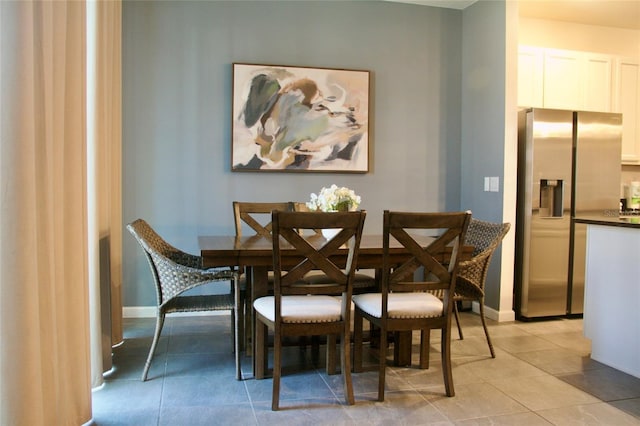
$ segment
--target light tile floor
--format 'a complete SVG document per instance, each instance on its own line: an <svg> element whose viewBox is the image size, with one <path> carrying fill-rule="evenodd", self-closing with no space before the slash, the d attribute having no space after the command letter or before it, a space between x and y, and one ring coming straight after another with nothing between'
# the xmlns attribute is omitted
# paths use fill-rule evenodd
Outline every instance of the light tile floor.
<svg viewBox="0 0 640 426"><path fill-rule="evenodd" d="M141 383L140 376L153 333L154 319L125 319L125 342L114 350L114 370L106 379L105 385L93 393L94 423L102 425L350 425L640 425L640 380L589 359L590 342L582 336L582 319L566 319L538 322L489 323L497 358L491 359L478 315L466 311L462 316L464 340L458 340L456 330L452 342L453 372L456 396L448 399L444 394L437 333L432 333L430 369L391 367L387 368L387 386L384 402L377 402L377 372L353 374L356 403L353 407L344 404L341 375L326 376L323 350L314 364L311 348L287 347L281 389L281 411L271 412L271 379L255 380L251 377L250 358L243 357L244 382L234 379L234 358L231 352L230 319L227 315L168 318L147 381Z"/></svg>

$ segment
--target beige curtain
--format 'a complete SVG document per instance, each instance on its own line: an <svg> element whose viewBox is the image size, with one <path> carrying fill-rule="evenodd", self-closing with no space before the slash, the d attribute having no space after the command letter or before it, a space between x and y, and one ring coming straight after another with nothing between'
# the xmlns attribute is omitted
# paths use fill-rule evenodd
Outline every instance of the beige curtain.
<svg viewBox="0 0 640 426"><path fill-rule="evenodd" d="M0 142L0 425L79 425L91 419L87 240L85 72L85 3L80 1L60 2L0 1L1 87Z"/></svg>
<svg viewBox="0 0 640 426"><path fill-rule="evenodd" d="M0 425L79 425L91 420L91 387L102 383L102 370L110 368L111 344L122 342L121 271L121 1L62 2L0 1L0 228Z"/></svg>
<svg viewBox="0 0 640 426"><path fill-rule="evenodd" d="M87 63L87 108L88 178L89 254L92 356L92 387L102 384L102 372L111 369L111 346L119 343L123 340L122 325L122 304L121 300L122 266L121 159L121 1L89 1L87 5L88 24Z"/></svg>

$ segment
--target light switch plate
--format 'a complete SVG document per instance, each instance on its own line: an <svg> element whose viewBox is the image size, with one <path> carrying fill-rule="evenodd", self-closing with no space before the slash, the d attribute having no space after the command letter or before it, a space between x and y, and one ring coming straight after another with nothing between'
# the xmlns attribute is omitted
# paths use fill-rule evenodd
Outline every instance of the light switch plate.
<svg viewBox="0 0 640 426"><path fill-rule="evenodd" d="M491 177L490 180L490 192L498 192L499 190L499 177Z"/></svg>

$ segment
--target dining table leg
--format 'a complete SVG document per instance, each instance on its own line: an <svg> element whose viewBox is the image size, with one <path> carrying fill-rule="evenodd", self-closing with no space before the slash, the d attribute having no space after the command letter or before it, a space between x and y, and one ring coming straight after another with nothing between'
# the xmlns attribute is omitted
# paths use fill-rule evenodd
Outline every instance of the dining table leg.
<svg viewBox="0 0 640 426"><path fill-rule="evenodd" d="M261 379L265 377L268 359L264 350L265 345L265 341L256 342L256 326L258 326L253 307L253 303L257 298L268 295L268 267L264 266L253 266L251 276L252 278L251 283L250 318L252 326L252 334L251 343L249 349L252 356L254 378ZM267 335L263 337L267 340Z"/></svg>
<svg viewBox="0 0 640 426"><path fill-rule="evenodd" d="M399 366L410 366L411 364L412 335L412 331L399 331L394 333L394 365Z"/></svg>

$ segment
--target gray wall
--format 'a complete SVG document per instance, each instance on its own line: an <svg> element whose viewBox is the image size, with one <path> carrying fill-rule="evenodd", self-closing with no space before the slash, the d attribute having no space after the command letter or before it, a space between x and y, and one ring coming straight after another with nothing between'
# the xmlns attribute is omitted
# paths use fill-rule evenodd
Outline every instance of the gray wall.
<svg viewBox="0 0 640 426"><path fill-rule="evenodd" d="M475 156L482 155L490 170L475 166L463 172L475 185L478 176L500 176L493 166L501 154L493 151L495 129L478 133L473 128L501 125L492 111L462 127L462 115L470 120L476 104L495 109L494 98L462 107L463 12L455 10L385 2L282 2L124 1L123 6L123 213L126 223L142 216L175 246L196 254L198 234L233 234L232 200L307 200L310 193L332 183L352 187L363 199L362 207L368 211L366 232L380 231L383 209L440 211L472 208L480 218L499 219L499 207L461 181L461 165L469 166ZM231 64L235 62L364 69L371 71L370 174L234 173L230 172ZM154 305L155 298L147 265L132 237L124 235L123 298L125 306ZM462 144L463 129L478 147L489 142L489 151ZM478 28L491 27L495 22L479 20ZM492 50L482 42L487 36L480 34L479 47ZM474 48L467 40L465 49Z"/></svg>
<svg viewBox="0 0 640 426"><path fill-rule="evenodd" d="M505 131L509 113L515 118L516 110L505 112L505 74L507 69L505 59L506 42L505 23L505 3L498 1L488 1L475 4L465 10L463 22L462 62L462 110L461 201L461 210L472 210L474 217L494 222L503 222L503 202L505 183L504 169ZM498 309L500 294L500 260L501 252L499 248L492 261L486 283L485 304ZM500 180L499 192L484 192L484 177L496 177ZM514 133L514 139L508 143L517 143Z"/></svg>

